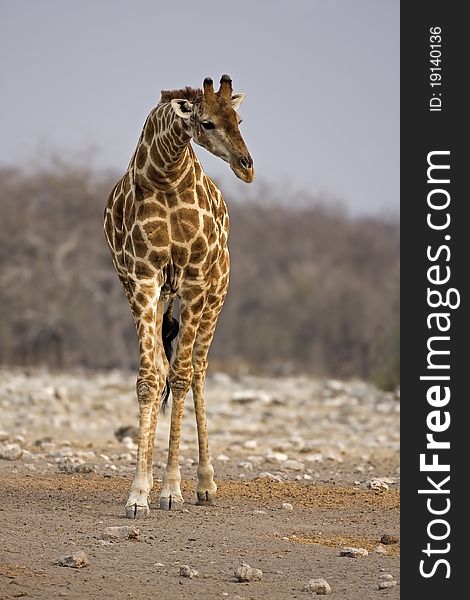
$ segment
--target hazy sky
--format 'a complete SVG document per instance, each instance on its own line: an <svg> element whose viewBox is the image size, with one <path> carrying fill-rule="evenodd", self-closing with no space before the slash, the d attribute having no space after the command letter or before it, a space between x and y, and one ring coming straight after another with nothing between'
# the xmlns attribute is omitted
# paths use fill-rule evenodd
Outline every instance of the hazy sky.
<svg viewBox="0 0 470 600"><path fill-rule="evenodd" d="M343 202L353 213L397 213L399 200L399 0L197 0L160 1L153 0L0 0L0 163L21 165L56 149L66 154L91 153L97 165L125 171L148 112L157 102L161 90L189 86L200 87L206 75L217 81L224 72L232 76L235 91L244 91L248 95L239 112L244 120L241 129L254 160L257 177L253 191L264 183L284 188L306 189ZM234 177L227 164L196 148L208 174L218 179L224 191L232 189Z"/></svg>

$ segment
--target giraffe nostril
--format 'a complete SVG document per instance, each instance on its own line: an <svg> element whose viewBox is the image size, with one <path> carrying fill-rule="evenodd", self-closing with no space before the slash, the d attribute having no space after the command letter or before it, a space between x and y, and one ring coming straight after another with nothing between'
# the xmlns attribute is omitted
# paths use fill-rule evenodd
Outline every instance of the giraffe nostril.
<svg viewBox="0 0 470 600"><path fill-rule="evenodd" d="M246 157L240 157L238 162L241 167L246 170L252 167L253 163L250 155Z"/></svg>

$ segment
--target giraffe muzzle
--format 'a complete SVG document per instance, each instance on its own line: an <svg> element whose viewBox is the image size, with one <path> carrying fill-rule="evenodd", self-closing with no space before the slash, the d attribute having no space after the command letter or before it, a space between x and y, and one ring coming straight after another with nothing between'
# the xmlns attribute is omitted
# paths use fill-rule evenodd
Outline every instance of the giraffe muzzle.
<svg viewBox="0 0 470 600"><path fill-rule="evenodd" d="M236 175L246 183L250 183L253 181L254 177L253 160L249 154L244 156L240 156L237 161L236 165L232 165L232 169Z"/></svg>

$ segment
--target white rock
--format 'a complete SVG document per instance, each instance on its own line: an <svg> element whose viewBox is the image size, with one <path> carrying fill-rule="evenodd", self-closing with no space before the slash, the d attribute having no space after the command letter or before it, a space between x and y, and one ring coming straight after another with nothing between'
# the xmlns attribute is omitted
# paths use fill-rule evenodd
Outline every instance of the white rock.
<svg viewBox="0 0 470 600"><path fill-rule="evenodd" d="M92 451L79 451L75 454L80 458L82 459L86 462L87 461L93 460L96 458L96 454Z"/></svg>
<svg viewBox="0 0 470 600"><path fill-rule="evenodd" d="M257 441L255 440L248 440L243 443L243 447L247 449L255 449L257 446Z"/></svg>
<svg viewBox="0 0 470 600"><path fill-rule="evenodd" d="M323 462L323 455L320 453L316 453L312 454L308 454L307 456L303 457L302 458L307 462L314 462L312 463L319 462Z"/></svg>
<svg viewBox="0 0 470 600"><path fill-rule="evenodd" d="M131 462L133 459L133 458L132 454L128 453L123 453L119 455L118 456L118 460L127 462Z"/></svg>
<svg viewBox="0 0 470 600"><path fill-rule="evenodd" d="M271 403L273 397L268 393L263 391L257 390L251 390L248 389L244 390L239 390L234 392L231 397L232 402L243 404L247 404L256 402Z"/></svg>
<svg viewBox="0 0 470 600"><path fill-rule="evenodd" d="M237 466L243 469L248 470L253 470L253 464L249 461L241 461Z"/></svg>
<svg viewBox="0 0 470 600"><path fill-rule="evenodd" d="M290 437L290 443L296 447L296 449L302 452L307 451L305 452L310 452L311 445L301 436L297 435Z"/></svg>
<svg viewBox="0 0 470 600"><path fill-rule="evenodd" d="M89 473L95 472L95 466L91 464L83 462L82 460L77 458L75 459L68 457L58 458L57 466L59 471L70 474Z"/></svg>
<svg viewBox="0 0 470 600"><path fill-rule="evenodd" d="M182 565L180 568L179 572L180 576L192 579L193 577L197 577L199 574L197 570L191 568L187 565Z"/></svg>
<svg viewBox="0 0 470 600"><path fill-rule="evenodd" d="M291 503L284 502L283 504L282 502L282 508L286 510L292 511L293 509L293 507Z"/></svg>
<svg viewBox="0 0 470 600"><path fill-rule="evenodd" d="M305 465L299 461L291 459L287 459L289 460L285 460L282 464L282 469L284 469L296 471L300 471L305 469Z"/></svg>
<svg viewBox="0 0 470 600"><path fill-rule="evenodd" d="M137 448L137 444L134 442L133 438L129 436L124 436L121 441L122 443L127 449L132 450L133 450Z"/></svg>
<svg viewBox="0 0 470 600"><path fill-rule="evenodd" d="M5 444L0 447L0 459L6 460L13 461L20 459L23 453L23 449L19 445L15 443Z"/></svg>
<svg viewBox="0 0 470 600"><path fill-rule="evenodd" d="M345 547L340 551L339 555L354 558L356 558L364 556L368 556L368 551L363 548Z"/></svg>
<svg viewBox="0 0 470 600"><path fill-rule="evenodd" d="M263 574L260 569L253 568L248 564L246 562L242 562L235 572L235 575L239 582L257 581L261 580Z"/></svg>
<svg viewBox="0 0 470 600"><path fill-rule="evenodd" d="M381 555L385 555L388 554L388 553L385 547L381 544L380 544L374 549L374 553Z"/></svg>
<svg viewBox="0 0 470 600"><path fill-rule="evenodd" d="M22 456L22 460L25 461L30 461L34 460L34 456L31 452L27 450L23 450Z"/></svg>
<svg viewBox="0 0 470 600"><path fill-rule="evenodd" d="M42 450L49 453L56 449L56 444L52 442L49 442L45 441L39 444L39 445L41 449Z"/></svg>
<svg viewBox="0 0 470 600"><path fill-rule="evenodd" d="M287 460L288 459L288 455L284 453L280 452L271 452L267 454L266 459L267 462L277 463L281 463Z"/></svg>
<svg viewBox="0 0 470 600"><path fill-rule="evenodd" d="M378 479L383 482L387 484L394 484L395 482L395 480L391 478L387 477L380 477L376 479Z"/></svg>
<svg viewBox="0 0 470 600"><path fill-rule="evenodd" d="M230 461L230 459L227 455L223 454L219 454L215 459L221 462L226 462Z"/></svg>
<svg viewBox="0 0 470 600"><path fill-rule="evenodd" d="M343 457L342 457L340 452L336 450L330 449L328 450L327 450L323 453L323 457L327 460L335 461L340 463L343 462Z"/></svg>
<svg viewBox="0 0 470 600"><path fill-rule="evenodd" d="M314 592L318 595L326 595L331 593L331 588L327 581L322 578L312 578L303 586L302 591Z"/></svg>
<svg viewBox="0 0 470 600"><path fill-rule="evenodd" d="M141 534L140 529L134 526L110 526L105 529L102 535L102 539L110 541L122 541L130 539L139 540Z"/></svg>
<svg viewBox="0 0 470 600"><path fill-rule="evenodd" d="M88 557L84 551L77 551L72 554L63 556L57 559L57 564L60 566L75 568L81 568L87 566L89 563Z"/></svg>
<svg viewBox="0 0 470 600"><path fill-rule="evenodd" d="M9 438L9 436L7 432L3 430L0 430L0 442L3 442L8 440Z"/></svg>
<svg viewBox="0 0 470 600"><path fill-rule="evenodd" d="M70 457L74 454L73 450L69 447L63 447L65 448L57 449L53 449L47 452L47 456L54 457Z"/></svg>
<svg viewBox="0 0 470 600"><path fill-rule="evenodd" d="M266 478L281 482L282 481L282 477L278 475L275 475L269 472L262 472L258 474L257 478Z"/></svg>
<svg viewBox="0 0 470 600"><path fill-rule="evenodd" d="M382 480L378 478L373 478L373 479L366 481L365 485L368 489L382 491L387 491L389 488L388 484Z"/></svg>
<svg viewBox="0 0 470 600"><path fill-rule="evenodd" d="M394 587L397 585L397 581L393 580L385 580L387 581L383 581L379 582L378 588L381 589L385 589L389 588Z"/></svg>
<svg viewBox="0 0 470 600"><path fill-rule="evenodd" d="M247 461L249 461L255 465L259 465L263 463L264 461L264 457L256 455L251 455L247 457Z"/></svg>

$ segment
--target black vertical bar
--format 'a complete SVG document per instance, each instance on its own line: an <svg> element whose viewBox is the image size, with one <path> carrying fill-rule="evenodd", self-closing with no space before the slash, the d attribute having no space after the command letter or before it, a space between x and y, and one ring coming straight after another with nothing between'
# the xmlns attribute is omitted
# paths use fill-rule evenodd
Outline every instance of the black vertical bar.
<svg viewBox="0 0 470 600"><path fill-rule="evenodd" d="M457 598L465 577L464 554L459 550L470 528L463 512L470 504L464 485L469 480L466 447L470 434L464 411L469 394L466 384L468 350L466 338L470 332L468 304L470 271L468 267L470 234L468 212L470 197L464 186L470 155L466 141L470 128L465 90L469 72L468 23L464 17L465 3L427 0L426 2L401 2L401 147L402 311L402 448L402 516L401 539L402 573L401 594L402 598ZM460 297L459 307L430 306L427 290L436 290L454 306ZM440 465L450 465L450 471L428 471L420 467L420 454L428 466L434 459ZM430 399L443 398L447 387L450 394L449 403L432 406L428 399L429 389L434 386L436 392ZM438 368L429 368L428 343L435 349L450 350L450 354L431 355L431 363ZM435 441L450 442L450 448L427 448L429 433ZM428 182L428 159L451 168L431 170ZM428 217L434 226L442 226L450 219L448 227L435 230L427 221ZM438 293L431 296L431 303L439 304ZM432 283L430 279L442 281L450 274L447 283ZM444 205L449 201L447 208L437 209L429 205ZM442 313L442 318L429 317L433 313ZM434 336L445 336L439 340L428 341ZM419 379L438 376L450 379ZM444 429L436 432L431 427ZM448 417L451 425L445 427Z"/></svg>

